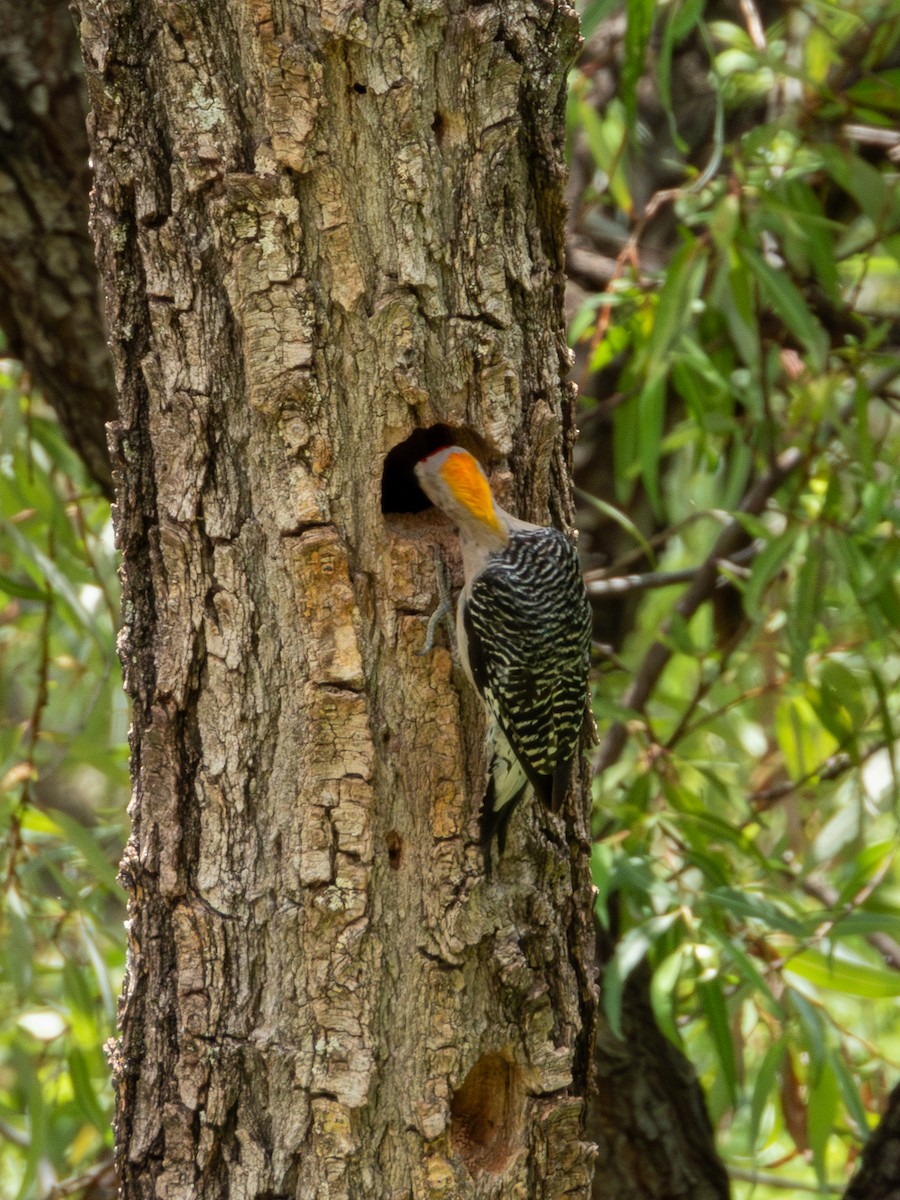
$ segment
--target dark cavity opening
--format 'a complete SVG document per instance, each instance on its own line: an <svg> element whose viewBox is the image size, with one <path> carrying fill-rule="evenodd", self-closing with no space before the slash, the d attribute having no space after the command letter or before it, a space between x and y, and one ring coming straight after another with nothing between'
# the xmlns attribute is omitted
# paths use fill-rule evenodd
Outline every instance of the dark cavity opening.
<svg viewBox="0 0 900 1200"><path fill-rule="evenodd" d="M473 1174L481 1170L498 1175L508 1166L520 1148L525 1102L524 1074L506 1054L488 1052L477 1061L451 1099L451 1137L453 1149Z"/></svg>
<svg viewBox="0 0 900 1200"><path fill-rule="evenodd" d="M487 467L491 460L486 441L470 429L439 423L423 429L417 429L388 453L384 462L381 493L381 509L383 514L418 513L432 506L420 488L414 474L415 465L422 459L448 446L458 445L466 449Z"/></svg>
<svg viewBox="0 0 900 1200"><path fill-rule="evenodd" d="M388 853L388 860L390 868L398 871L402 863L403 853L403 840L400 834L395 830L391 830L386 835L386 842Z"/></svg>

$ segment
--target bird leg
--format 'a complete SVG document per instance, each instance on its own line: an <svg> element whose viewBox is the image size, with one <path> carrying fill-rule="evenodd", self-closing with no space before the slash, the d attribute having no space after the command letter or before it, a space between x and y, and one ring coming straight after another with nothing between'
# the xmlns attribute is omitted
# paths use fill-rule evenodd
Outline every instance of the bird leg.
<svg viewBox="0 0 900 1200"><path fill-rule="evenodd" d="M459 660L456 642L456 633L455 622L452 615L453 611L452 595L446 568L441 557L439 549L434 548L435 573L439 600L439 604L428 620L425 642L422 649L418 652L421 657L427 654L434 648L436 630L441 620L447 618L450 651L454 665L459 667Z"/></svg>

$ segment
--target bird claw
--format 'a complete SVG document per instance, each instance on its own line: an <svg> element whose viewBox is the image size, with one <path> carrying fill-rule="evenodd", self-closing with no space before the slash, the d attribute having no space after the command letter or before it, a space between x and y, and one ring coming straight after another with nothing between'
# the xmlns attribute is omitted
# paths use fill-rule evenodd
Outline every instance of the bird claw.
<svg viewBox="0 0 900 1200"><path fill-rule="evenodd" d="M439 598L439 604L428 620L425 642L418 655L425 656L434 648L436 631L441 620L451 615L453 608L451 590L445 567L438 551L434 551L436 581ZM455 636L455 624L452 619L447 621L452 660L458 665L458 657Z"/></svg>

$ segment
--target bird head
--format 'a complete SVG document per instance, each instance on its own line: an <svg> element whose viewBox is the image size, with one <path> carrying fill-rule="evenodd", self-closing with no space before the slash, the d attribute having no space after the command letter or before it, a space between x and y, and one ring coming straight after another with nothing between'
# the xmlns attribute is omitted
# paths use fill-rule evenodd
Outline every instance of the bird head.
<svg viewBox="0 0 900 1200"><path fill-rule="evenodd" d="M505 543L508 535L499 510L494 500L488 480L480 464L468 451L454 445L438 450L419 461L415 467L415 475L425 495L461 529L469 533L482 533L495 536Z"/></svg>

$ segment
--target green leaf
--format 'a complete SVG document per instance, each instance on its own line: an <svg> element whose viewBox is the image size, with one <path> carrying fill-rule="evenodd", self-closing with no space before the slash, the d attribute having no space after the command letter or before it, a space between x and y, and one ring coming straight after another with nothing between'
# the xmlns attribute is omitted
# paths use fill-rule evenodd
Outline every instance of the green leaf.
<svg viewBox="0 0 900 1200"><path fill-rule="evenodd" d="M108 1116L100 1104L90 1076L85 1055L78 1046L72 1046L67 1056L67 1062L75 1100L85 1117L99 1131L105 1134L109 1126Z"/></svg>
<svg viewBox="0 0 900 1200"><path fill-rule="evenodd" d="M755 1155L762 1117L766 1106L775 1096L778 1072L785 1054L786 1044L785 1039L780 1039L769 1046L757 1071L752 1093L750 1121L748 1135L748 1153Z"/></svg>
<svg viewBox="0 0 900 1200"><path fill-rule="evenodd" d="M791 525L781 534L771 538L753 561L749 580L744 593L744 607L751 620L758 620L763 616L762 603L763 594L774 578L778 575L800 536L801 532L797 526Z"/></svg>
<svg viewBox="0 0 900 1200"><path fill-rule="evenodd" d="M614 850L607 842L595 842L592 847L591 854L591 872L593 883L597 890L594 907L598 918L605 928L609 929L609 916L607 906L607 901L609 893L609 882L613 867L614 859Z"/></svg>
<svg viewBox="0 0 900 1200"><path fill-rule="evenodd" d="M787 695L777 705L775 716L775 731L778 744L791 779L796 780L805 779L820 768L827 758L839 749L839 740L829 733L819 719L809 701L802 695Z"/></svg>
<svg viewBox="0 0 900 1200"><path fill-rule="evenodd" d="M682 655L692 657L698 653L698 648L692 636L689 622L677 612L672 612L663 632L663 639L673 650Z"/></svg>
<svg viewBox="0 0 900 1200"><path fill-rule="evenodd" d="M31 985L33 945L31 931L22 899L15 887L8 887L5 893L5 912L6 937L3 947L2 973L7 974L15 990L16 996L21 1000L26 996Z"/></svg>
<svg viewBox="0 0 900 1200"><path fill-rule="evenodd" d="M659 463L665 418L666 400L665 378L658 376L646 384L639 395L638 412L639 425L638 446L642 477L652 509L657 517L662 517L662 506L659 487Z"/></svg>
<svg viewBox="0 0 900 1200"><path fill-rule="evenodd" d="M652 917L641 924L627 931L617 944L614 955L603 972L602 993L603 1009L613 1031L619 1037L623 1037L621 1021L624 988L630 974L644 961L650 948L668 933L681 919L681 909L676 910Z"/></svg>
<svg viewBox="0 0 900 1200"><path fill-rule="evenodd" d="M659 295L652 330L641 365L647 385L654 382L657 376L668 369L668 356L694 318L694 311L707 270L708 255L701 242L692 238L674 255L669 265L664 283Z"/></svg>
<svg viewBox="0 0 900 1200"><path fill-rule="evenodd" d="M581 12L580 23L582 36L586 39L590 38L593 33L602 21L612 14L618 6L620 0L588 0Z"/></svg>
<svg viewBox="0 0 900 1200"><path fill-rule="evenodd" d="M650 999L657 1025L663 1034L676 1046L681 1048L682 1042L675 1020L676 991L687 947L682 945L665 957L653 973L650 989Z"/></svg>
<svg viewBox="0 0 900 1200"><path fill-rule="evenodd" d="M718 888L707 893L708 900L714 907L737 916L741 916L760 921L771 928L799 937L804 936L806 929L805 925L780 909L772 902L761 897L732 888Z"/></svg>
<svg viewBox="0 0 900 1200"><path fill-rule="evenodd" d="M822 1018L817 1008L813 1005L795 988L790 988L787 993L791 1006L797 1015L799 1020L808 1055L810 1070L815 1076L819 1071L826 1057L826 1041Z"/></svg>
<svg viewBox="0 0 900 1200"><path fill-rule="evenodd" d="M723 934L713 926L709 924L706 928L707 937L718 945L724 956L733 962L744 984L753 989L755 1001L762 1003L772 1015L779 1019L783 1019L783 1008L774 995L769 985L752 960L739 943L736 936Z"/></svg>
<svg viewBox="0 0 900 1200"><path fill-rule="evenodd" d="M568 340L570 346L574 346L589 332L595 328L597 320L597 313L603 303L604 293L586 297L579 307L569 326L569 333Z"/></svg>
<svg viewBox="0 0 900 1200"><path fill-rule="evenodd" d="M626 0L626 16L627 20L624 44L624 60L621 77L621 95L625 108L629 128L634 128L637 105L637 84L644 71L646 51L652 29L656 4L654 0Z"/></svg>
<svg viewBox="0 0 900 1200"><path fill-rule="evenodd" d="M742 258L756 278L763 299L784 322L788 329L802 346L809 358L809 366L814 373L824 371L829 343L827 335L802 294L792 282L785 271L777 271L756 251L748 247L742 247L740 251Z"/></svg>
<svg viewBox="0 0 900 1200"><path fill-rule="evenodd" d="M625 140L625 124L620 106L611 104L602 118L591 103L584 101L579 104L577 111L580 125L595 163L607 178L610 193L617 206L630 215L634 207L623 165L623 155Z"/></svg>
<svg viewBox="0 0 900 1200"><path fill-rule="evenodd" d="M872 934L885 934L900 942L900 913L892 914L857 910L837 917L829 935L832 942L847 937L867 937Z"/></svg>
<svg viewBox="0 0 900 1200"><path fill-rule="evenodd" d="M783 181L782 189L785 200L787 215L795 226L811 263L817 284L821 286L832 299L838 300L838 278L834 236L840 225L827 217L815 192L805 181L795 178L788 178Z"/></svg>
<svg viewBox="0 0 900 1200"><path fill-rule="evenodd" d="M90 482L81 459L75 453L57 420L32 415L29 422L29 434L33 443L40 446L46 451L50 465L62 474L78 484L78 491L97 487Z"/></svg>
<svg viewBox="0 0 900 1200"><path fill-rule="evenodd" d="M638 528L624 512L603 500L577 487L575 492L589 504L604 516L612 520L631 536L647 557L649 563L655 568L656 564L656 556L650 544Z"/></svg>
<svg viewBox="0 0 900 1200"><path fill-rule="evenodd" d="M124 895L117 881L117 867L110 862L91 830L85 827L69 815L57 809L47 810L71 844L79 850L94 872L97 882L116 895Z"/></svg>
<svg viewBox="0 0 900 1200"><path fill-rule="evenodd" d="M896 840L892 838L869 844L857 853L850 862L846 863L847 874L842 883L834 907L838 911L851 902L872 879L881 875L886 864L897 852ZM870 906L874 905L875 900L870 900Z"/></svg>
<svg viewBox="0 0 900 1200"><path fill-rule="evenodd" d="M726 1087L731 1107L736 1109L738 1098L738 1079L736 1061L736 1052L731 1032L726 1002L719 978L698 981L696 986L721 1070L721 1075Z"/></svg>
<svg viewBox="0 0 900 1200"><path fill-rule="evenodd" d="M878 713L882 728L882 740L885 745L894 745L897 740L892 716L884 683L878 670L868 666L867 674L872 686L876 698ZM889 760L895 791L900 795L900 779L895 756L889 756Z"/></svg>
<svg viewBox="0 0 900 1200"><path fill-rule="evenodd" d="M830 1063L826 1060L816 1078L810 1080L808 1086L808 1135L817 1177L822 1184L827 1181L827 1165L826 1154L828 1142L833 1133L838 1110L839 1092L837 1081Z"/></svg>
<svg viewBox="0 0 900 1200"><path fill-rule="evenodd" d="M827 957L817 950L806 949L791 957L785 967L785 974L804 979L818 987L869 999L886 999L900 996L900 974L885 968L869 965L839 957L836 953Z"/></svg>
<svg viewBox="0 0 900 1200"><path fill-rule="evenodd" d="M67 958L63 966L64 992L70 1008L70 1018L76 1026L76 1032L81 1033L85 1044L89 1044L93 1033L97 1009L94 991L90 984L90 977L77 961ZM88 1018L79 1025L79 1018Z"/></svg>
<svg viewBox="0 0 900 1200"><path fill-rule="evenodd" d="M8 596L31 601L45 603L50 594L40 589L20 582L7 574L0 572L0 591L5 592Z"/></svg>
<svg viewBox="0 0 900 1200"><path fill-rule="evenodd" d="M804 677L806 672L806 658L818 618L821 600L822 559L819 547L810 541L795 581L790 608L790 618L786 624L791 653L791 673L798 678Z"/></svg>
<svg viewBox="0 0 900 1200"><path fill-rule="evenodd" d="M594 372L599 372L612 363L615 359L629 350L632 340L631 333L620 325L610 325L603 337L594 347L589 360L590 370ZM608 307L614 307L620 302L620 298L604 293L602 298Z"/></svg>
<svg viewBox="0 0 900 1200"><path fill-rule="evenodd" d="M622 1022L622 1002L625 984L630 974L644 960L652 942L645 927L639 927L630 930L622 937L616 947L615 953L603 972L602 993L603 1010L613 1032L618 1038L623 1039Z"/></svg>
<svg viewBox="0 0 900 1200"><path fill-rule="evenodd" d="M701 830L706 837L723 846L733 846L742 856L746 856L763 872L768 872L772 869L769 860L760 851L752 838L743 829L735 827L732 822L716 815L705 801L701 799L697 801L696 810L679 817L678 825L682 835L688 837L693 842L692 832L694 828ZM712 775L703 765L695 763L695 767L709 779Z"/></svg>
<svg viewBox="0 0 900 1200"><path fill-rule="evenodd" d="M58 564L36 546L28 541L15 526L5 522L4 531L21 555L21 563L37 583L49 583L68 619L74 626L88 633L102 651L108 649L97 629L97 624L84 606L73 584L60 569Z"/></svg>
<svg viewBox="0 0 900 1200"><path fill-rule="evenodd" d="M689 151L689 145L680 137L677 126L676 113L672 102L671 85L671 69L673 52L677 44L694 29L703 12L705 0L675 0L665 20L657 68L657 82L661 99L666 115L673 144L683 155Z"/></svg>
<svg viewBox="0 0 900 1200"><path fill-rule="evenodd" d="M720 309L725 318L734 345L741 359L754 374L759 373L761 361L761 348L757 314L751 277L739 259L736 252L732 249L719 268L717 293Z"/></svg>
<svg viewBox="0 0 900 1200"><path fill-rule="evenodd" d="M30 1060L23 1059L18 1062L19 1081L27 1099L25 1105L29 1138L29 1143L22 1177L16 1200L23 1200L31 1194L32 1187L37 1177L38 1167L45 1154L47 1138L47 1121L42 1089L39 1080L33 1070Z"/></svg>
<svg viewBox="0 0 900 1200"><path fill-rule="evenodd" d="M862 1139L868 1138L869 1126L864 1105L861 1098L859 1089L840 1052L829 1048L828 1059L837 1081L841 1096L847 1111L857 1127L857 1136Z"/></svg>
<svg viewBox="0 0 900 1200"><path fill-rule="evenodd" d="M82 914L79 925L81 937L81 943L93 971L105 1018L111 1027L114 1027L116 1015L116 998L110 965L103 957L97 943L95 925L88 914Z"/></svg>
<svg viewBox="0 0 900 1200"><path fill-rule="evenodd" d="M837 184L853 198L879 232L892 231L896 228L900 211L900 201L896 194L896 189L882 173L858 155L846 151L834 145L822 144L816 147L826 169Z"/></svg>
<svg viewBox="0 0 900 1200"><path fill-rule="evenodd" d="M822 665L819 672L819 678L823 692L827 692L833 704L840 707L846 715L845 724L851 729L858 729L866 722L869 707L863 697L860 678L840 660L830 656Z"/></svg>

